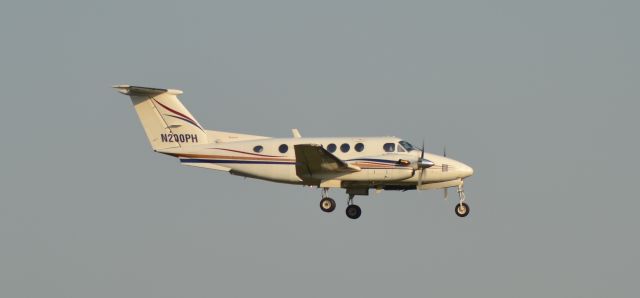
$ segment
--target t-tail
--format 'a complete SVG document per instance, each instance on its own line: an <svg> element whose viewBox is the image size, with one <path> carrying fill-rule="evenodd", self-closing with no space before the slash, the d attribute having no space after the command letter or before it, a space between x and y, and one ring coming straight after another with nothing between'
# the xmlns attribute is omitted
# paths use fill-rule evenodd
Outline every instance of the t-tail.
<svg viewBox="0 0 640 298"><path fill-rule="evenodd" d="M153 149L157 151L170 148L184 147L209 143L207 132L184 106L176 96L184 93L179 90L142 87L126 85L117 85L113 87L123 94L129 95L150 143Z"/></svg>

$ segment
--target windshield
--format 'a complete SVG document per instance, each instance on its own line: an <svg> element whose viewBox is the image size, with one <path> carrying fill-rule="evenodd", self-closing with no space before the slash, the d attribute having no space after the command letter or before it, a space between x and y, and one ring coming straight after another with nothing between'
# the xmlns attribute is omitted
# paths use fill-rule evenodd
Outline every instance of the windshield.
<svg viewBox="0 0 640 298"><path fill-rule="evenodd" d="M418 150L413 146L413 145L406 141L399 141L399 143L402 147L408 151Z"/></svg>

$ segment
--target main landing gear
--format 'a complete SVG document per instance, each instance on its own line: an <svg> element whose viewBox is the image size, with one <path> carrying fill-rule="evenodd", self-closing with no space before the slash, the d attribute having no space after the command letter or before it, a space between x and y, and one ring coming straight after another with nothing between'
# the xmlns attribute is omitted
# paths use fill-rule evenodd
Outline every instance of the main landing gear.
<svg viewBox="0 0 640 298"><path fill-rule="evenodd" d="M352 219L356 219L360 217L362 212L360 207L357 205L353 204L353 199L355 195L351 194L349 194L348 202L348 206L346 209L346 216Z"/></svg>
<svg viewBox="0 0 640 298"><path fill-rule="evenodd" d="M322 198L320 202L320 207L322 211L329 213L335 210L336 206L335 200L327 196L328 189L323 187L322 194ZM362 213L361 208L357 205L353 204L353 198L356 196L353 194L349 194L348 205L346 209L346 216L352 219L356 219L360 217Z"/></svg>
<svg viewBox="0 0 640 298"><path fill-rule="evenodd" d="M455 208L455 212L457 216L461 217L465 217L469 214L470 210L469 206L465 203L465 196L462 183L458 187L458 194L460 199L458 204L456 204Z"/></svg>
<svg viewBox="0 0 640 298"><path fill-rule="evenodd" d="M320 201L320 206L321 210L328 213L333 211L334 210L336 206L336 202L332 198L326 197Z"/></svg>
<svg viewBox="0 0 640 298"><path fill-rule="evenodd" d="M333 211L336 207L336 203L333 199L328 197L327 194L327 188L323 188L322 194L322 198L320 202L320 207L322 211L329 213Z"/></svg>

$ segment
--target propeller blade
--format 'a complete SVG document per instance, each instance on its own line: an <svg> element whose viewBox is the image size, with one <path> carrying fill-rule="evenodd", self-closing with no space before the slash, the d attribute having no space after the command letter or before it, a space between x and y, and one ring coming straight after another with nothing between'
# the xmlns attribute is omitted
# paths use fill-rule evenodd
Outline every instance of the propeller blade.
<svg viewBox="0 0 640 298"><path fill-rule="evenodd" d="M417 185L417 189L419 190L421 185L423 184L423 179L425 179L427 173L426 172L426 168L422 168L420 171L419 178Z"/></svg>
<svg viewBox="0 0 640 298"><path fill-rule="evenodd" d="M422 185L422 177L424 172L424 168L421 167L420 164L424 157L424 148L425 142L423 137L421 152L422 151L420 159L418 161L418 166L420 169L420 174L418 175L417 190L420 190L420 186Z"/></svg>

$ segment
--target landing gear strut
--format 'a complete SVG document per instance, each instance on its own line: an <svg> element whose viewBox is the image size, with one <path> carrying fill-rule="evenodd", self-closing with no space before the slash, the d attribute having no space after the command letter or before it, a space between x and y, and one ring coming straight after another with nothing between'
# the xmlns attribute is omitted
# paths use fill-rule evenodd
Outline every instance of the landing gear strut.
<svg viewBox="0 0 640 298"><path fill-rule="evenodd" d="M458 187L458 193L460 200L458 204L456 204L455 208L455 212L457 216L461 217L465 217L469 214L470 210L469 206L465 203L465 195L462 184L461 183Z"/></svg>
<svg viewBox="0 0 640 298"><path fill-rule="evenodd" d="M320 202L320 207L322 211L329 213L333 211L336 207L336 203L333 199L328 197L327 194L328 189L327 188L323 188L322 193L322 198Z"/></svg>
<svg viewBox="0 0 640 298"><path fill-rule="evenodd" d="M356 219L360 217L362 212L360 207L357 205L353 204L353 198L356 196L352 194L349 194L348 202L348 206L346 209L346 214L349 218L354 219Z"/></svg>

